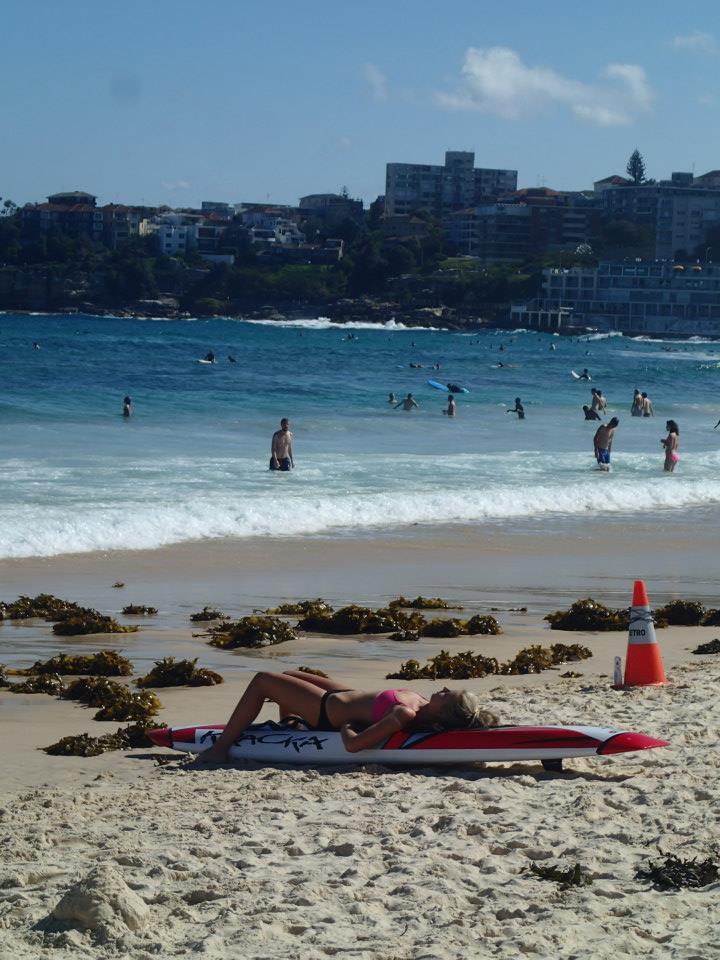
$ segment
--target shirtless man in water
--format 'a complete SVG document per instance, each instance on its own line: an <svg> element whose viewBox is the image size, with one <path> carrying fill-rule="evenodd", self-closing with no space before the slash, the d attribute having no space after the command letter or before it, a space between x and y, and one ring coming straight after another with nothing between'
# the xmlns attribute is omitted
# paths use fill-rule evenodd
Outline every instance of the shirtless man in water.
<svg viewBox="0 0 720 960"><path fill-rule="evenodd" d="M288 471L294 467L294 462L292 448L292 442L293 436L289 428L289 421L286 417L281 420L281 429L275 432L272 437L271 446L270 470Z"/></svg>
<svg viewBox="0 0 720 960"><path fill-rule="evenodd" d="M395 409L402 407L404 411L410 411L415 408L419 409L419 405L417 403L414 399L412 393L408 393L405 399L396 404L394 408Z"/></svg>
<svg viewBox="0 0 720 960"><path fill-rule="evenodd" d="M615 431L620 421L614 416L607 424L599 427L594 436L594 453L600 470L607 472L610 470L610 455Z"/></svg>

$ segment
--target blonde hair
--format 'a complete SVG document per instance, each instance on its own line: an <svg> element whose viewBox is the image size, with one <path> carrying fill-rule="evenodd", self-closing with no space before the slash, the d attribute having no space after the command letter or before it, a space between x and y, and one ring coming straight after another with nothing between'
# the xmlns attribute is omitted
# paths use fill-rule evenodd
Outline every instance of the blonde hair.
<svg viewBox="0 0 720 960"><path fill-rule="evenodd" d="M498 718L491 712L482 708L479 698L474 694L466 690L454 691L452 696L447 697L439 721L445 729L468 728L484 728L499 726Z"/></svg>

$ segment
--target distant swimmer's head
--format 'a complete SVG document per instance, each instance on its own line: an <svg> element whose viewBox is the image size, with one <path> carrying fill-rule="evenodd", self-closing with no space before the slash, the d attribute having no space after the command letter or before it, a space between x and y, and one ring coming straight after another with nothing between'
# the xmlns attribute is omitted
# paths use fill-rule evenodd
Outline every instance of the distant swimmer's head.
<svg viewBox="0 0 720 960"><path fill-rule="evenodd" d="M462 728L484 728L498 726L498 719L494 714L482 708L480 701L476 695L466 690L451 690L447 688L443 688L433 694L428 704L422 707L418 713L418 719L421 723L426 722L446 730Z"/></svg>
<svg viewBox="0 0 720 960"><path fill-rule="evenodd" d="M617 417L613 417L608 423L608 427L617 427L619 424L619 420Z"/></svg>
<svg viewBox="0 0 720 960"><path fill-rule="evenodd" d="M679 436L679 428L677 422L673 420L668 420L666 423L666 428L669 433L674 433Z"/></svg>
<svg viewBox="0 0 720 960"><path fill-rule="evenodd" d="M515 403L518 404L522 403L521 402L521 398L520 397L516 397L515 399Z"/></svg>
<svg viewBox="0 0 720 960"><path fill-rule="evenodd" d="M588 413L590 409L587 405L583 405L582 408L585 413Z"/></svg>
<svg viewBox="0 0 720 960"><path fill-rule="evenodd" d="M282 418L280 423L281 429L286 432L289 428L289 420L286 418Z"/></svg>
<svg viewBox="0 0 720 960"><path fill-rule="evenodd" d="M412 393L408 393L407 395L407 399L413 399L413 397Z"/></svg>

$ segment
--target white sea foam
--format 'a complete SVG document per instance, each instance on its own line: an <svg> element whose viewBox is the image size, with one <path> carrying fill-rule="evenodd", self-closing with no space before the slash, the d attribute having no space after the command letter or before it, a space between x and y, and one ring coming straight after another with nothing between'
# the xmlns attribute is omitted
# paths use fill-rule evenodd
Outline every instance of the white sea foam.
<svg viewBox="0 0 720 960"><path fill-rule="evenodd" d="M46 507L39 523L36 507L20 507L0 517L0 557L13 558L118 549L151 549L175 543L208 538L269 536L277 538L343 532L350 534L415 524L470 523L491 520L512 520L549 515L574 516L635 513L720 503L720 481L712 480L676 482L678 478L659 477L638 486L637 477L623 479L594 474L583 482L535 486L453 490L394 491L353 495L328 493L313 495L306 488L298 494L288 489L282 512L278 510L276 497L268 492L249 500L219 493L182 500L175 498L129 507L108 502L63 508Z"/></svg>
<svg viewBox="0 0 720 960"><path fill-rule="evenodd" d="M249 324L284 328L297 328L311 330L323 330L332 329L341 331L349 329L397 331L428 330L438 330L443 328L428 326L416 326L410 327L391 319L383 323L360 321L351 321L343 323L335 322L325 316L315 318L308 318L283 320L263 319L246 319L242 321Z"/></svg>

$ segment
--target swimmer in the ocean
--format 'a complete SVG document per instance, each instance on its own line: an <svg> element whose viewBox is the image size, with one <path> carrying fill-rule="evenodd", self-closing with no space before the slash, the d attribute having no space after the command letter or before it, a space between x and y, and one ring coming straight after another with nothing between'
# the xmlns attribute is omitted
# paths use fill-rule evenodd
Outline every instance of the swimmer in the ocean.
<svg viewBox="0 0 720 960"><path fill-rule="evenodd" d="M233 363L237 363L237 361L235 357L229 354L227 358L229 362Z"/></svg>
<svg viewBox="0 0 720 960"><path fill-rule="evenodd" d="M586 421L601 420L601 418L597 412L584 404L582 408L584 413L584 417Z"/></svg>
<svg viewBox="0 0 720 960"><path fill-rule="evenodd" d="M448 404L447 408L442 411L444 415L446 415L453 418L456 414L456 402L453 396L451 394L448 399Z"/></svg>
<svg viewBox="0 0 720 960"><path fill-rule="evenodd" d="M413 397L412 393L408 393L405 399L401 400L400 402L395 405L394 409L398 409L400 406L405 411L409 412L414 408L419 408L419 406Z"/></svg>
<svg viewBox="0 0 720 960"><path fill-rule="evenodd" d="M679 428L677 424L673 419L666 422L666 428L668 431L668 436L660 441L665 450L664 472L673 472L679 460L678 448L679 444Z"/></svg>
<svg viewBox="0 0 720 960"><path fill-rule="evenodd" d="M642 417L654 417L654 410L652 402L645 391L641 394L642 400Z"/></svg>
<svg viewBox="0 0 720 960"><path fill-rule="evenodd" d="M40 345L39 341L34 341L33 344L34 349L36 350L40 350Z"/></svg>
<svg viewBox="0 0 720 960"><path fill-rule="evenodd" d="M631 416L636 417L641 417L643 412L643 399L640 390L636 388L634 394L631 406Z"/></svg>
<svg viewBox="0 0 720 960"><path fill-rule="evenodd" d="M580 374L579 379L583 380L590 381L592 378L588 369L589 368L584 368L581 375Z"/></svg>
<svg viewBox="0 0 720 960"><path fill-rule="evenodd" d="M506 413L516 413L519 421L525 418L524 408L521 402L521 398L517 397L515 399L515 408L506 410Z"/></svg>
<svg viewBox="0 0 720 960"><path fill-rule="evenodd" d="M123 400L123 412L122 414L124 418L130 418L132 411L132 402L130 396L125 396Z"/></svg>
<svg viewBox="0 0 720 960"><path fill-rule="evenodd" d="M616 428L619 424L619 420L614 416L607 424L599 427L594 436L594 454L600 470L606 472L610 472L610 458L612 445Z"/></svg>
<svg viewBox="0 0 720 960"><path fill-rule="evenodd" d="M388 403L391 404L395 404L396 400L395 394L391 391L388 396Z"/></svg>

